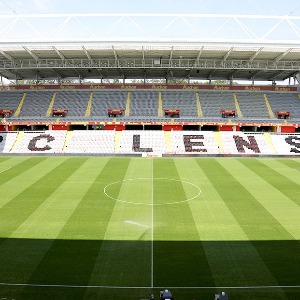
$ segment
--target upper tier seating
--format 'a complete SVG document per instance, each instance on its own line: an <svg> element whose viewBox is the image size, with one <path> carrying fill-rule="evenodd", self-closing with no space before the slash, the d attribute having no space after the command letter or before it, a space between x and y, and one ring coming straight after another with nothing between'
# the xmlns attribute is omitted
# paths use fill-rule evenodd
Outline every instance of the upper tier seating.
<svg viewBox="0 0 300 300"><path fill-rule="evenodd" d="M108 109L112 108L113 109L122 109L126 110L127 91L108 91L102 90L100 91L94 91L93 94L93 99L92 103L91 116L107 116L108 112Z"/></svg>
<svg viewBox="0 0 300 300"><path fill-rule="evenodd" d="M130 116L158 116L158 93L155 91L150 90L146 90L144 91L132 91L131 93L130 108Z"/></svg>
<svg viewBox="0 0 300 300"><path fill-rule="evenodd" d="M19 91L1 91L0 94L0 109L10 109L16 111L24 93L25 92Z"/></svg>
<svg viewBox="0 0 300 300"><path fill-rule="evenodd" d="M270 118L268 110L265 101L264 96L262 92L236 92L236 96L240 107L241 112L244 118L255 118L268 119Z"/></svg>
<svg viewBox="0 0 300 300"><path fill-rule="evenodd" d="M180 111L180 116L197 117L197 108L196 101L195 92L187 91L177 91L173 90L175 91L163 91L162 94L162 102L163 110L168 109L179 109Z"/></svg>
<svg viewBox="0 0 300 300"><path fill-rule="evenodd" d="M220 110L235 110L235 105L234 101L233 94L230 90L230 92L220 91L200 91L199 94L202 110L204 118L205 117L220 117Z"/></svg>
<svg viewBox="0 0 300 300"><path fill-rule="evenodd" d="M51 91L43 91L42 93L39 91L28 91L27 93L26 91L26 96L20 113L20 117L38 117L42 118L45 117L51 100L52 98L53 92Z"/></svg>
<svg viewBox="0 0 300 300"><path fill-rule="evenodd" d="M78 116L84 117L89 99L90 93L90 91L81 91L75 90L77 91L57 91L53 107L55 109L67 109L68 111L67 116L71 117Z"/></svg>
<svg viewBox="0 0 300 300"><path fill-rule="evenodd" d="M204 121L221 122L227 122L227 120L221 118L220 110L237 110L236 104L234 100L235 93L243 117L235 116L241 121L246 121L270 122L270 115L265 101L263 92L249 91L230 91L208 90L189 91L183 90L165 90L161 91L153 90L62 90L55 91L43 90L35 91L30 90L26 91L0 91L0 109L11 109L16 111L21 102L22 96L26 94L19 116L10 116L14 122L19 119L31 121L48 121L47 113L52 99L54 99L53 105L53 109L68 109L67 116L62 120L67 121L111 121L107 114L109 108L125 110L121 121L129 120L127 121L161 121L168 122L170 119L163 117L158 110L160 104L159 97L159 93L161 93L162 113L164 109L180 109L180 121L184 120L194 122ZM268 92L266 94L273 112L280 110L290 111L292 119L285 122L291 122L291 120L300 120L300 101L298 92ZM93 93L90 112L88 104L90 99L91 93ZM198 93L200 101L200 107L197 106L197 100L196 93ZM282 120L278 120L275 115L271 122L282 122ZM129 116L125 116L126 104L128 109ZM55 100L53 97L56 92ZM87 111L89 116L85 115ZM202 113L202 117L198 116Z"/></svg>
<svg viewBox="0 0 300 300"><path fill-rule="evenodd" d="M300 100L298 96L298 93L285 93L271 92L267 94L268 100L274 113L274 114L276 118L276 111L289 111L290 113L290 117L294 119L300 119Z"/></svg>

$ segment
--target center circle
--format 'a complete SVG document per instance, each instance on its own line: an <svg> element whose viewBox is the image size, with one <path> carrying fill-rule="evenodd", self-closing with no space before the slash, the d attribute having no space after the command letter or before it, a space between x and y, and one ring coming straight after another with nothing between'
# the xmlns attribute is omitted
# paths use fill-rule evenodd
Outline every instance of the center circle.
<svg viewBox="0 0 300 300"><path fill-rule="evenodd" d="M177 179L161 178L134 178L130 179L126 179L108 184L104 189L104 194L111 199L120 202L143 205L167 205L181 203L193 200L201 194L200 188L193 183Z"/></svg>

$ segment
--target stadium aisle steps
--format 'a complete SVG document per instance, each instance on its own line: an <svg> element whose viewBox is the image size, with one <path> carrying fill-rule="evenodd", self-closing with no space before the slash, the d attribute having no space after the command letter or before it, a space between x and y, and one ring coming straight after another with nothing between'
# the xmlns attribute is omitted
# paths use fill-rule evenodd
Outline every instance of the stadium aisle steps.
<svg viewBox="0 0 300 300"><path fill-rule="evenodd" d="M22 107L26 97L26 91L23 95L21 100L16 111L14 115L14 117L19 117Z"/></svg>
<svg viewBox="0 0 300 300"><path fill-rule="evenodd" d="M162 98L162 94L160 91L158 94L158 115L159 117L163 117L163 111Z"/></svg>
<svg viewBox="0 0 300 300"><path fill-rule="evenodd" d="M73 131L68 131L66 136L65 138L64 147L63 145L63 150L62 152L64 153L68 146L71 140L73 135Z"/></svg>
<svg viewBox="0 0 300 300"><path fill-rule="evenodd" d="M170 131L164 131L164 138L167 152L171 152L172 148L172 136Z"/></svg>
<svg viewBox="0 0 300 300"><path fill-rule="evenodd" d="M267 142L268 146L272 149L273 153L271 154L277 154L276 148L275 147L273 143L271 138L270 133L266 132L264 134L266 142Z"/></svg>
<svg viewBox="0 0 300 300"><path fill-rule="evenodd" d="M126 106L125 115L127 118L130 114L130 100L131 94L129 91L127 95Z"/></svg>
<svg viewBox="0 0 300 300"><path fill-rule="evenodd" d="M224 151L221 137L220 132L214 132L214 137L217 143L219 150L221 154L224 154Z"/></svg>
<svg viewBox="0 0 300 300"><path fill-rule="evenodd" d="M50 117L52 113L53 108L56 96L56 92L54 92L50 103L46 114L46 117Z"/></svg>
<svg viewBox="0 0 300 300"><path fill-rule="evenodd" d="M274 118L274 114L270 105L268 98L266 94L264 94L264 97L266 104L269 114L270 118Z"/></svg>
<svg viewBox="0 0 300 300"><path fill-rule="evenodd" d="M235 104L235 109L236 107L237 116L240 117L238 118L243 117L243 115L240 108L237 97L235 93L233 93L234 100Z"/></svg>
<svg viewBox="0 0 300 300"><path fill-rule="evenodd" d="M90 95L88 103L85 114L86 117L89 117L91 114L92 102L93 96L93 92L91 92Z"/></svg>
<svg viewBox="0 0 300 300"><path fill-rule="evenodd" d="M18 134L14 143L12 147L9 152L14 152L14 151L19 144L22 139L24 135L24 133L25 132L21 131L19 132L18 133Z"/></svg>
<svg viewBox="0 0 300 300"><path fill-rule="evenodd" d="M115 151L113 152L117 153L119 152L120 142L122 131L116 131L115 134L114 143L115 141L115 148L114 146Z"/></svg>
<svg viewBox="0 0 300 300"><path fill-rule="evenodd" d="M198 117L202 117L203 115L202 109L201 106L200 97L198 92L195 93L197 108L197 113Z"/></svg>

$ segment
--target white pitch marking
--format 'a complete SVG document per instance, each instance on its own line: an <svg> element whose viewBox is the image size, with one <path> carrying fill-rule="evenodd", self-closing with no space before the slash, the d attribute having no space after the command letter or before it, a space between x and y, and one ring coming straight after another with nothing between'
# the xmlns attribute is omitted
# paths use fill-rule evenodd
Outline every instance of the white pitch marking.
<svg viewBox="0 0 300 300"><path fill-rule="evenodd" d="M154 282L154 181L154 172L153 159L152 157L151 180L151 288L153 288Z"/></svg>
<svg viewBox="0 0 300 300"><path fill-rule="evenodd" d="M293 170L297 171L295 172L300 172L299 170L293 168Z"/></svg>
<svg viewBox="0 0 300 300"><path fill-rule="evenodd" d="M2 173L10 169L12 167L9 167L5 169L1 171L0 172L1 173Z"/></svg>
<svg viewBox="0 0 300 300"><path fill-rule="evenodd" d="M92 288L115 289L147 289L151 288L164 289L165 287L164 285L163 287L157 286L150 287L140 286L112 286L90 285L72 285L50 284L44 284L22 283L10 283L0 282L0 286L19 286L42 287L65 288ZM185 287L173 287L171 286L167 288L169 289L278 289L282 288L295 289L299 289L300 285L291 286L287 285L277 285L272 286L207 286L189 287L191 286Z"/></svg>
<svg viewBox="0 0 300 300"><path fill-rule="evenodd" d="M187 202L192 200L198 197L201 193L202 192L200 188L194 184L190 182L176 179L168 178L153 178L153 175L152 178L133 178L120 181L113 182L105 186L103 190L104 193L107 197L119 202L136 205L144 205L155 206L172 205ZM183 200L174 202L158 203L153 203L153 202L148 204L143 202L133 202L116 198L115 198L111 196L107 193L107 188L108 188L112 185L117 184L115 183L120 183L128 181L141 180L148 180L151 179L152 181L152 185L154 180L167 180L180 182L188 184L194 186L197 190L198 188L198 194L190 198Z"/></svg>
<svg viewBox="0 0 300 300"><path fill-rule="evenodd" d="M147 228L149 228L149 226L136 222L128 220L129 221L123 221L126 223L135 225Z"/></svg>

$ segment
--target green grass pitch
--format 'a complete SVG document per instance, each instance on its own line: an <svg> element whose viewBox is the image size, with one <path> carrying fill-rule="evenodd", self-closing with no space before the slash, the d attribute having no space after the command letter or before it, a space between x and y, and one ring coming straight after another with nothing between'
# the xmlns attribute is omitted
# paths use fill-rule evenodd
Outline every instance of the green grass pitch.
<svg viewBox="0 0 300 300"><path fill-rule="evenodd" d="M161 289L169 288L176 300L193 299L213 299L215 293L226 291L231 299L300 299L300 160L279 158L182 158L70 157L11 157L1 156L0 164L0 299L147 299L152 292L157 298Z"/></svg>

